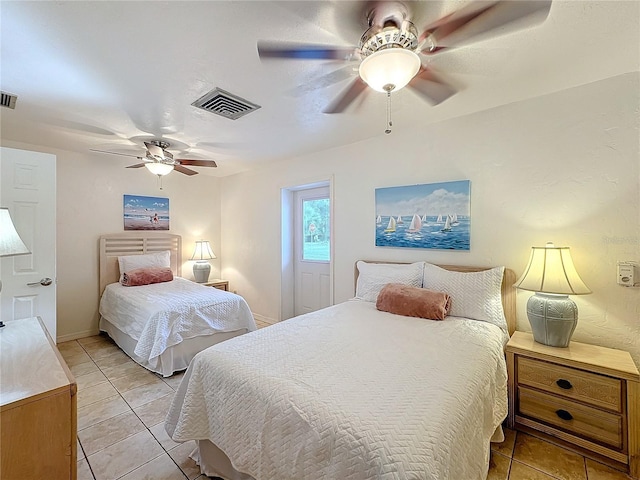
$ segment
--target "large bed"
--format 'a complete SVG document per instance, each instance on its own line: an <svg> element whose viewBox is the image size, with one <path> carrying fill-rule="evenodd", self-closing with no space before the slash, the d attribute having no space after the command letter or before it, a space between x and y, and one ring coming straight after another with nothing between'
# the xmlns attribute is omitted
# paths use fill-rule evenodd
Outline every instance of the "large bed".
<svg viewBox="0 0 640 480"><path fill-rule="evenodd" d="M503 348L516 323L512 270L425 266L420 280L412 273L384 275L361 264L355 299L322 310L297 317L207 349L195 357L177 391L166 420L166 431L177 442L196 440L197 448L193 455L204 474L229 480L400 479L467 480L487 478L491 438L500 439L502 422L507 414L507 374ZM439 321L381 311L375 299L385 283L398 283L420 287L446 292L452 300L450 315ZM364 269L369 280L361 280ZM477 318L458 316L462 312ZM485 289L484 282L494 284Z"/></svg>
<svg viewBox="0 0 640 480"><path fill-rule="evenodd" d="M233 293L202 285L180 277L182 264L181 251L181 237L177 235L152 232L146 233L105 235L100 238L100 331L106 332L125 353L142 366L165 377L187 368L190 362L197 353L213 345L257 329L250 308L242 297ZM132 286L122 286L120 266L123 258L146 259L157 256L166 259L171 281Z"/></svg>

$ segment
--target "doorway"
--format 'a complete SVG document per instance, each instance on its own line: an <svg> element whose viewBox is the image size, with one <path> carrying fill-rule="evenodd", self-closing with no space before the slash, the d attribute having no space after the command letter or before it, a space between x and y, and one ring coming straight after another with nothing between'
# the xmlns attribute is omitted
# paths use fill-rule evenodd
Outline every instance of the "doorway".
<svg viewBox="0 0 640 480"><path fill-rule="evenodd" d="M40 316L51 338L56 342L56 204L55 200L56 184L56 156L50 154L0 147L0 202L3 207L8 207L17 231L32 254L1 258L1 277L3 286L0 298L0 317L3 321Z"/></svg>
<svg viewBox="0 0 640 480"><path fill-rule="evenodd" d="M333 304L333 239L332 230L333 220L330 182L322 182L313 184L302 185L282 190L282 297L281 320L320 309Z"/></svg>

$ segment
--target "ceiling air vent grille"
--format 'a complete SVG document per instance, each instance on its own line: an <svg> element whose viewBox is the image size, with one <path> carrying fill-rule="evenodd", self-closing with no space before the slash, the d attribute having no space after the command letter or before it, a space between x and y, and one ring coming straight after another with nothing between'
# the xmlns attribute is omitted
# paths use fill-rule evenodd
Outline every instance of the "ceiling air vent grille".
<svg viewBox="0 0 640 480"><path fill-rule="evenodd" d="M17 96L4 92L0 92L0 106L6 108L15 109L15 105L17 100Z"/></svg>
<svg viewBox="0 0 640 480"><path fill-rule="evenodd" d="M252 103L240 97L218 88L215 88L191 104L194 106L209 112L214 113L229 119L235 120L262 107Z"/></svg>

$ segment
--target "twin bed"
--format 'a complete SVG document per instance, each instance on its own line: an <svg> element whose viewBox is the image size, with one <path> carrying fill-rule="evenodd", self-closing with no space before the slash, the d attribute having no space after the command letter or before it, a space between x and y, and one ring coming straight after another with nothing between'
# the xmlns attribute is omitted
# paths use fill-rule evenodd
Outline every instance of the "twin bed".
<svg viewBox="0 0 640 480"><path fill-rule="evenodd" d="M177 442L196 440L197 448L193 455L198 462L202 473L230 480L397 479L471 480L487 478L491 439L501 439L501 423L507 415L507 374L503 349L509 335L515 328L515 276L511 270L436 266L419 262L407 265L358 262L356 299L274 325L219 344L196 355L178 389L165 422L166 431ZM379 293L389 283L400 284L421 295L420 289L428 289L451 300L449 315L441 321L391 313L395 308L406 309L408 298L398 298L391 308L380 307Z"/></svg>
<svg viewBox="0 0 640 480"><path fill-rule="evenodd" d="M256 329L256 325L251 312L244 299L238 295L199 284L180 277L182 264L181 247L181 237L175 234L144 233L107 235L100 237L100 330L106 332L127 355L144 367L163 376L169 376L178 371L185 370L195 355L210 346ZM121 277L128 269L134 267L143 269L163 267L171 270L172 281L132 286L122 286Z"/></svg>

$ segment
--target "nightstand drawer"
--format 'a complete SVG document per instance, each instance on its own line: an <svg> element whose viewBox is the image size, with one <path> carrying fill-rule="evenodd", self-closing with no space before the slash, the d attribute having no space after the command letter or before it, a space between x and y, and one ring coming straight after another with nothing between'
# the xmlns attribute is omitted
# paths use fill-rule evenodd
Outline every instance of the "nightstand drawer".
<svg viewBox="0 0 640 480"><path fill-rule="evenodd" d="M622 416L606 412L551 395L526 388L520 387L518 391L518 404L517 409L520 414L563 429L569 432L619 449L623 449L623 435Z"/></svg>
<svg viewBox="0 0 640 480"><path fill-rule="evenodd" d="M517 367L518 384L530 386L559 395L620 413L622 412L622 380L601 375L525 357L518 357Z"/></svg>

